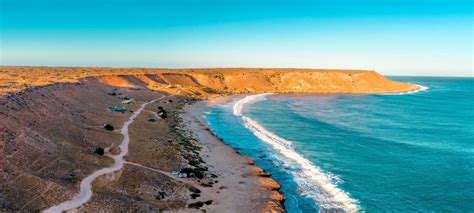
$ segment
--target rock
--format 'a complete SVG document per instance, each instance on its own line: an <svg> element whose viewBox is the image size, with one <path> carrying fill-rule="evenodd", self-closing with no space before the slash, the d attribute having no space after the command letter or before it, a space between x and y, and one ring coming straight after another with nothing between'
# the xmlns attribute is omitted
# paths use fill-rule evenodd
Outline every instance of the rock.
<svg viewBox="0 0 474 213"><path fill-rule="evenodd" d="M270 194L271 199L279 202L282 203L286 200L285 199L284 195L277 191L272 191L271 196Z"/></svg>
<svg viewBox="0 0 474 213"><path fill-rule="evenodd" d="M271 174L270 174L266 172L262 169L259 167L255 167L251 169L252 174L257 175L255 176L266 177L271 177Z"/></svg>
<svg viewBox="0 0 474 213"><path fill-rule="evenodd" d="M271 178L261 178L260 182L263 187L271 190L276 190L276 191L280 189L281 187L276 181Z"/></svg>
<svg viewBox="0 0 474 213"><path fill-rule="evenodd" d="M253 159L247 158L246 159L246 163L249 165L255 165L255 163Z"/></svg>
<svg viewBox="0 0 474 213"><path fill-rule="evenodd" d="M268 201L265 205L263 212L268 213L281 213L285 212L284 208L283 207L279 202L275 201Z"/></svg>
<svg viewBox="0 0 474 213"><path fill-rule="evenodd" d="M113 147L109 149L109 153L111 153L113 155L119 155L121 152L121 150L119 146L113 146Z"/></svg>

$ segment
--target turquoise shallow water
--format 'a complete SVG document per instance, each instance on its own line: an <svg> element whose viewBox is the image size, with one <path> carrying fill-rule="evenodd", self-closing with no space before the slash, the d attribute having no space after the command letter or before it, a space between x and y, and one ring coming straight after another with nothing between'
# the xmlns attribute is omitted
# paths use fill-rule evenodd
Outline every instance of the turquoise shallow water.
<svg viewBox="0 0 474 213"><path fill-rule="evenodd" d="M285 206L289 212L312 212L321 209L344 209L351 204L356 204L358 209L370 212L390 211L455 212L474 212L474 78L451 78L399 77L394 80L416 83L430 88L428 90L406 95L269 95L244 105L241 117L235 115L233 106L240 97L233 101L209 108L205 117L212 130L228 144L256 160L256 164L271 173L274 179L282 185L282 191L287 199ZM247 118L255 122L258 128L248 123ZM328 190L333 186L338 190ZM278 143L283 144L279 149Z"/></svg>

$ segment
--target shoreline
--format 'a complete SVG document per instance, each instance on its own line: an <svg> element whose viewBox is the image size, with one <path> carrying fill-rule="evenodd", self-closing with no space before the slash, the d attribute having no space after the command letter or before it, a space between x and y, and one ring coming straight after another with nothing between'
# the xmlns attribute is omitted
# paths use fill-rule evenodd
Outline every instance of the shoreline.
<svg viewBox="0 0 474 213"><path fill-rule="evenodd" d="M280 185L274 180L262 169L254 165L254 161L250 158L241 154L237 151L228 145L212 132L207 124L202 117L210 102L229 97L231 96L218 96L205 100L197 101L189 105L184 106L182 115L185 131L189 133L191 137L196 139L203 148L200 153L203 159L210 168L219 174L220 180L227 186L227 190L221 192L219 197L224 196L235 197L232 199L222 199L226 204L213 206L215 207L209 210L218 212L223 211L231 211L250 212L258 210L266 212L285 212L283 204L285 198L279 191Z"/></svg>
<svg viewBox="0 0 474 213"><path fill-rule="evenodd" d="M105 123L118 126L128 119L127 113L119 113L109 110L113 106L126 106L131 113L139 108L138 103L153 100L164 94L172 94L183 91L180 95L147 107L130 128L130 151L126 157L126 165L119 171L110 176L98 178L93 184L94 196L80 209L90 211L103 209L116 210L162 210L187 211L194 208L215 212L231 211L238 212L244 211L251 212L256 210L282 212L284 197L278 192L280 185L250 159L227 145L209 129L202 116L208 105L222 98L268 92L265 88L252 87L259 84L243 85L238 82L249 77L262 80L255 72L243 73L245 77L240 76L241 71L222 72L213 77L207 72L183 72L173 73L136 74L79 78L79 81L58 82L54 79L44 78L45 84L38 85L34 83L23 89L13 90L1 96L2 108L0 127L5 129L0 134L8 148L0 160L5 162L0 169L7 171L8 179L5 183L15 187L3 187L7 210L42 210L74 198L78 192L79 182L93 173L113 164L113 160L96 151L105 147L106 154L120 155L119 143L122 135L116 130L103 129ZM190 170L195 176L188 179L175 178L177 172ZM169 119L156 118L156 109L168 111ZM288 93L294 87L288 81L284 89L275 93ZM338 72L334 78L338 79L346 75L356 75L351 72ZM308 77L319 72L306 72L302 73L292 72L284 74L303 74ZM137 102L127 105L122 101L126 98ZM284 77L282 72L275 72L275 78ZM274 83L267 85L269 89L279 87ZM320 78L328 80L333 78L326 74ZM355 88L360 95L367 90ZM348 94L353 90L343 90ZM360 74L377 75L365 72ZM223 78L232 80L231 84ZM15 199L22 196L23 201ZM202 179L202 173L208 174ZM201 195L197 189L203 189ZM330 91L324 90L320 95Z"/></svg>

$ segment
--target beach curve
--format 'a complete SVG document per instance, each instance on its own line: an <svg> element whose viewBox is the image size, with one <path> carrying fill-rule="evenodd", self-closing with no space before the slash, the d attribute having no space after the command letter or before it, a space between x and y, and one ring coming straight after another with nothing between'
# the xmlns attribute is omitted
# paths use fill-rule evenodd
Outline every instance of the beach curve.
<svg viewBox="0 0 474 213"><path fill-rule="evenodd" d="M294 150L291 146L292 142L284 139L266 129L256 121L249 117L242 114L244 108L246 104L253 103L264 100L265 96L271 95L268 93L263 93L265 94L250 95L238 100L233 107L233 112L235 116L240 117L245 127L251 131L257 138L269 144L283 156L287 159L291 161L296 165L301 168L301 171L293 174L298 182L299 187L306 188L306 195L314 199L317 204L322 208L327 209L333 209L342 210L348 212L357 212L359 209L357 200L353 198L346 192L339 188L333 182L334 176L325 173L320 169Z"/></svg>

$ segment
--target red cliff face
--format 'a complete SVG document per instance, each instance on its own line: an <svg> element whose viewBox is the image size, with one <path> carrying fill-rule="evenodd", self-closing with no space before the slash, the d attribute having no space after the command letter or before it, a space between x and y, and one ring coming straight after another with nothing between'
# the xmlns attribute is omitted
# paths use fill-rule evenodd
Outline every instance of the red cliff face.
<svg viewBox="0 0 474 213"><path fill-rule="evenodd" d="M76 82L83 78L90 77L96 78L101 82L109 85L121 87L145 87L155 90L169 90L178 89L202 95L209 93L260 93L265 92L284 93L395 93L411 91L418 89L418 85L397 82L389 80L374 71L338 70L292 69L250 69L246 68L196 69L173 70L167 69L99 68L73 68L21 67L0 67L0 93L19 91L27 87L51 84L58 82Z"/></svg>

